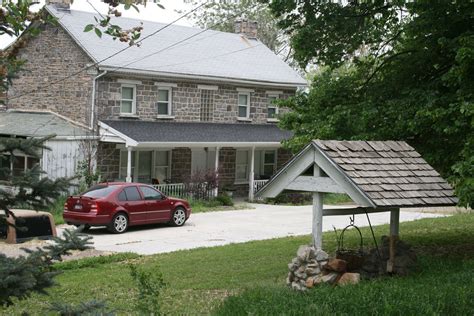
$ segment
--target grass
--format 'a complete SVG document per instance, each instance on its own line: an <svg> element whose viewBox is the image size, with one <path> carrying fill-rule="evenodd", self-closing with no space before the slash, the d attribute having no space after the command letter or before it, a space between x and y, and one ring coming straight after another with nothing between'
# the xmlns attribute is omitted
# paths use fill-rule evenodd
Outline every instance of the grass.
<svg viewBox="0 0 474 316"><path fill-rule="evenodd" d="M67 196L61 196L54 202L49 211L53 216L56 225L64 224L63 213L64 205L67 199Z"/></svg>
<svg viewBox="0 0 474 316"><path fill-rule="evenodd" d="M251 206L245 203L236 203L233 205L224 205L218 200L213 199L208 201L202 200L191 200L190 203L192 210L193 214L200 213L219 211L234 210L249 209L253 208Z"/></svg>
<svg viewBox="0 0 474 316"><path fill-rule="evenodd" d="M474 311L474 243L474 213L441 218L420 220L400 224L402 239L413 245L419 254L420 271L410 276L402 278L389 278L362 282L358 285L341 288L320 287L303 294L290 291L284 283L287 272L287 264L295 255L298 245L310 243L310 236L283 238L217 247L197 249L150 256L116 255L111 259L83 259L76 262L61 263L58 267L65 271L57 277L58 285L48 290L49 296L38 294L9 308L0 310L0 314L19 315L26 311L32 315L43 314L50 301L61 301L67 303L76 303L92 299L105 300L118 314L136 314L133 308L133 299L136 293L127 264L134 263L150 271L160 270L169 286L164 293L163 312L167 314L272 315L280 314L295 315L318 314L322 315L335 314L429 315L440 314L472 315ZM323 235L324 249L334 252L336 245L333 231ZM380 237L388 231L388 225L375 227L375 234ZM369 229L363 228L364 244L372 244ZM349 245L357 245L356 235L348 234Z"/></svg>

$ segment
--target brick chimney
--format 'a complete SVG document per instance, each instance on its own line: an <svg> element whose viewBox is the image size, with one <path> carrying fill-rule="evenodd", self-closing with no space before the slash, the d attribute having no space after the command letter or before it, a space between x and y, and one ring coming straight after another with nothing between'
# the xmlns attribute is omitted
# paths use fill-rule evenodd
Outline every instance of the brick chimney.
<svg viewBox="0 0 474 316"><path fill-rule="evenodd" d="M257 37L257 22L255 21L249 21L245 19L241 19L243 20L236 20L234 26L234 32L238 34L241 34L245 36L250 39L256 39Z"/></svg>
<svg viewBox="0 0 474 316"><path fill-rule="evenodd" d="M56 9L61 10L69 10L72 3L72 0L46 0L46 4L49 5L53 5Z"/></svg>

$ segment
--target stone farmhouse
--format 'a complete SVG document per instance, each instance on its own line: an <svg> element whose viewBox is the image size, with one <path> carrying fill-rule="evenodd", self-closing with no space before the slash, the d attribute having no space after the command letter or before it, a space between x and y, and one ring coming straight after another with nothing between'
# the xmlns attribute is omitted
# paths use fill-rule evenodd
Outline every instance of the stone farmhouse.
<svg viewBox="0 0 474 316"><path fill-rule="evenodd" d="M218 171L220 187L232 188L236 195L251 195L292 156L281 148L281 141L290 137L291 133L277 128L278 115L287 111L275 104L274 100L288 98L307 83L304 79L257 39L257 28L255 23L244 21L236 23L236 34L172 25L163 29L165 24L121 18L112 21L128 30L143 22L142 38L157 32L137 45L124 49L128 45L108 36L99 37L93 32L84 32L85 25L95 23L94 14L70 9L68 5L60 2L45 6L46 12L59 20L57 25L43 24L39 35L25 39L18 51L19 57L28 60L8 91L5 111L1 115L8 115L12 124L0 126L0 134L30 137L42 121L45 126L54 121L62 127L61 141L42 163L49 176L72 176L78 163L85 156L80 147L84 139L94 139L98 143L95 163L104 181L135 181L164 186L177 186L194 172L209 169ZM36 123L25 126L23 116ZM19 168L28 168L28 157ZM53 126L49 126L48 131L55 131Z"/></svg>

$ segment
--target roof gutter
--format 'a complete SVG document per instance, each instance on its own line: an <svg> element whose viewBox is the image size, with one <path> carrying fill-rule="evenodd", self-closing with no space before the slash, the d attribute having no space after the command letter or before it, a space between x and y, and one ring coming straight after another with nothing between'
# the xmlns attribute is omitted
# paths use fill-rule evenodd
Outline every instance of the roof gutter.
<svg viewBox="0 0 474 316"><path fill-rule="evenodd" d="M98 79L108 73L105 71L93 78L92 85L91 109L90 128L92 130L94 130L95 108L95 101L96 87L96 83Z"/></svg>
<svg viewBox="0 0 474 316"><path fill-rule="evenodd" d="M277 87L290 89L295 90L302 87L307 87L307 84L303 83L281 83L266 81L251 80L237 79L225 77L218 77L202 75L180 74L165 72L144 70L132 69L127 69L110 66L99 66L99 69L108 71L111 73L118 73L131 74L142 75L152 77L167 77L172 78L187 79L206 80L214 82L225 82L241 84L248 85L255 85L269 87Z"/></svg>

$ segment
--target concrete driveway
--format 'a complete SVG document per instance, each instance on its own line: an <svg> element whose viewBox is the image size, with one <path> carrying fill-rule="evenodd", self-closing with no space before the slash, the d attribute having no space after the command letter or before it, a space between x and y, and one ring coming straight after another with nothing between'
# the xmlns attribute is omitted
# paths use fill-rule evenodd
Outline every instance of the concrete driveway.
<svg viewBox="0 0 474 316"><path fill-rule="evenodd" d="M311 220L312 210L311 206L281 206L254 204L255 209L232 211L228 211L193 214L183 227L169 227L165 225L154 225L138 227L131 227L129 231L121 235L109 234L105 228L97 228L91 229L89 234L93 237L94 246L97 250L117 252L133 252L146 255L202 247L210 247L228 244L290 236L311 234ZM333 225L337 228L342 228L349 224L349 216L325 216L323 222L323 231L333 230ZM423 218L444 216L446 215L406 211L401 210L400 215L400 221L410 221ZM390 213L373 213L369 215L373 226L388 223ZM365 215L356 215L355 224L359 226L368 226Z"/></svg>

